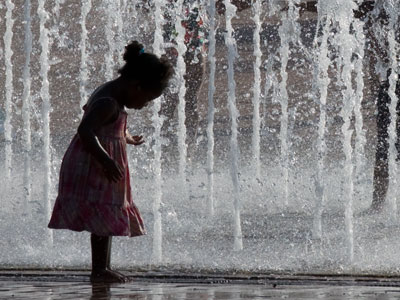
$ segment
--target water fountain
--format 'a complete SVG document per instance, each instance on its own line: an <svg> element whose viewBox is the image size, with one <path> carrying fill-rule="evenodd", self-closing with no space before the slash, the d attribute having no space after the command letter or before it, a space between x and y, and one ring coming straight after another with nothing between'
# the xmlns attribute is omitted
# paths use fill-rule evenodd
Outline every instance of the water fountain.
<svg viewBox="0 0 400 300"><path fill-rule="evenodd" d="M97 85L116 76L124 44L135 39L146 45L146 50L163 55L169 42L165 40L165 11L169 10L175 28L177 57L175 78L166 97L176 97L177 105L173 119L168 119L160 113L164 100L163 96L142 112L131 112L129 123L130 132L147 136L146 144L129 150L134 198L145 220L149 235L135 239L115 238L113 263L122 268L131 268L214 271L361 273L397 273L400 265L396 249L399 244L396 196L396 130L393 121L389 129L389 148L390 181L388 210L379 215L359 214L371 204L374 149L376 130L372 75L368 68L363 21L353 16L361 0L318 0L316 12L304 10L305 0L254 0L251 8L242 10L225 0L225 15L215 8L216 1L197 0L208 38L204 81L198 93L197 141L189 144L185 106L185 75L189 70L185 62L185 30L182 26L186 1L157 0L153 2L92 0L54 1L7 0L0 7L0 56L2 129L0 144L2 209L0 213L0 267L5 268L80 268L90 266L89 234L47 230L46 226L57 188L57 174L62 156L79 123L86 98ZM397 3L393 0L384 0L390 17L387 27L390 66L395 69L398 63L396 56ZM391 119L396 120L396 72L392 72L389 81Z"/></svg>

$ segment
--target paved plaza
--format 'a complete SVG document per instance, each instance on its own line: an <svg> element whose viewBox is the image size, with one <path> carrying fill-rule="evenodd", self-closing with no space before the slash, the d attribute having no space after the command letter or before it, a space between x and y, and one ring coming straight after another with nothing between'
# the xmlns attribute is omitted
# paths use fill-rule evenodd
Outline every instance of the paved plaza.
<svg viewBox="0 0 400 300"><path fill-rule="evenodd" d="M59 299L149 299L153 300L176 299L197 299L201 300L224 299L325 299L333 300L350 299L368 299L391 300L400 298L400 278L394 277L341 276L261 275L222 275L170 274L144 273L140 274L127 272L131 279L130 283L109 285L99 284L92 285L89 281L88 272L80 271L57 272L33 271L0 271L0 299L44 299L48 300Z"/></svg>

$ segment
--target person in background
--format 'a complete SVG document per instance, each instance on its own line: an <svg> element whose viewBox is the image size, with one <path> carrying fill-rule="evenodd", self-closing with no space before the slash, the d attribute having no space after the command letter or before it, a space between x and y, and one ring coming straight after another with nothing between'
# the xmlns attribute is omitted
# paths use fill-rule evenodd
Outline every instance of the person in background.
<svg viewBox="0 0 400 300"><path fill-rule="evenodd" d="M366 56L369 60L369 76L371 76L371 92L376 99L376 115L377 137L373 182L373 199L370 207L365 213L378 213L383 210L387 194L389 182L389 135L388 130L391 119L389 107L392 98L388 95L389 83L389 75L394 71L398 74L398 70L393 70L390 67L390 58L388 37L389 15L384 1L367 0L361 3L357 11L355 11L355 17L359 18L365 22L366 39ZM396 124L397 137L396 146L398 154L400 149L399 136L400 132L399 117ZM397 81L395 93L400 99L400 82ZM395 33L396 42L400 43L400 33L398 27ZM400 100L396 109L398 117L400 110ZM400 23L396 19L396 27Z"/></svg>
<svg viewBox="0 0 400 300"><path fill-rule="evenodd" d="M182 25L185 29L185 34L184 41L186 48L184 59L186 70L184 77L186 86L185 103L185 124L187 132L187 143L191 149L195 145L199 126L198 100L199 92L203 83L206 70L206 65L208 29L207 7L204 5L204 1L196 0L184 0L183 5L183 13L184 19ZM175 8L176 0L169 0L165 14L166 24L164 28L164 39L166 46L166 52L168 57L175 65L177 60L178 53L176 49L177 44L176 41L177 33L175 27ZM165 116L167 120L171 120L175 113L178 102L177 96L177 91L166 93L165 100L161 108L161 114ZM238 12L251 7L252 0L234 0L230 2L237 7ZM216 12L222 16L225 12L224 0L216 0ZM167 121L165 124L167 132L170 125Z"/></svg>
<svg viewBox="0 0 400 300"><path fill-rule="evenodd" d="M389 141L389 137L388 128L391 120L390 117L389 107L391 99L388 94L389 84L389 77L392 71L389 65L390 61L389 44L387 39L388 35L389 16L385 1L367 0L360 3L357 10L354 11L354 17L362 20L365 24L364 28L366 36L365 57L368 61L368 73L371 87L369 92L375 98L376 110L377 142L376 146L373 181L373 198L371 206L365 213L380 213L384 207L388 189L389 181L389 167L388 163ZM318 1L313 0L300 3L300 10L317 12L317 5ZM396 142L396 147L399 154L400 152L400 144L399 140L400 130L400 122L399 117L396 126L397 134L398 138ZM400 41L399 20L396 20L395 40L398 44ZM400 99L400 83L398 80L395 89L395 93ZM400 100L397 109L397 115L400 116ZM397 74L400 70L395 70Z"/></svg>
<svg viewBox="0 0 400 300"><path fill-rule="evenodd" d="M200 0L183 0L183 15L182 25L185 30L184 43L186 47L186 51L183 56L186 68L184 78L186 87L185 100L185 124L187 132L187 144L193 145L196 139L199 117L197 103L198 93L203 82L203 78L205 73L205 58L207 49L206 44L206 31L207 29L205 8ZM164 38L167 56L172 63L176 65L178 56L177 45L177 31L175 28L175 0L169 0L168 7L165 14L166 23L164 27ZM178 91L166 93L165 100L161 107L161 113L168 120L172 119L175 113L178 102ZM164 125L169 126L168 122Z"/></svg>

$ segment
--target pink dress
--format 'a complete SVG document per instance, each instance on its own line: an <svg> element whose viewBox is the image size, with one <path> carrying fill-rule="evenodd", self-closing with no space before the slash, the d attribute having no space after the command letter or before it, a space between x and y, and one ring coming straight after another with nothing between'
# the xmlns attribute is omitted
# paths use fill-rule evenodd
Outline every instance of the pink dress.
<svg viewBox="0 0 400 300"><path fill-rule="evenodd" d="M145 234L144 224L139 212L132 199L128 163L127 159L125 134L127 114L125 110L121 109L118 116L117 120L102 127L96 134L100 143L107 152L125 171L124 178L117 183L109 181L105 176L101 166L97 160L85 150L78 134L75 135L64 156L61 167L59 180L58 195L48 227L55 229L69 229L75 231L88 231L100 236L139 236ZM84 118L96 99L84 107L85 113ZM110 98L110 102L115 100Z"/></svg>

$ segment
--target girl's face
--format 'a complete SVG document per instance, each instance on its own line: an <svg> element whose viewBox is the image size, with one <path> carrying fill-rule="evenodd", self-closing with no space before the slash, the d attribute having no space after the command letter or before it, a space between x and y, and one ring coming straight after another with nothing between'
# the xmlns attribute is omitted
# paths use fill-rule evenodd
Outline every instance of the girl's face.
<svg viewBox="0 0 400 300"><path fill-rule="evenodd" d="M146 106L150 102L155 99L159 97L162 93L161 91L156 91L144 89L139 86L141 85L137 85L137 84L128 89L128 91L126 97L125 106L130 109L135 109L139 110Z"/></svg>

